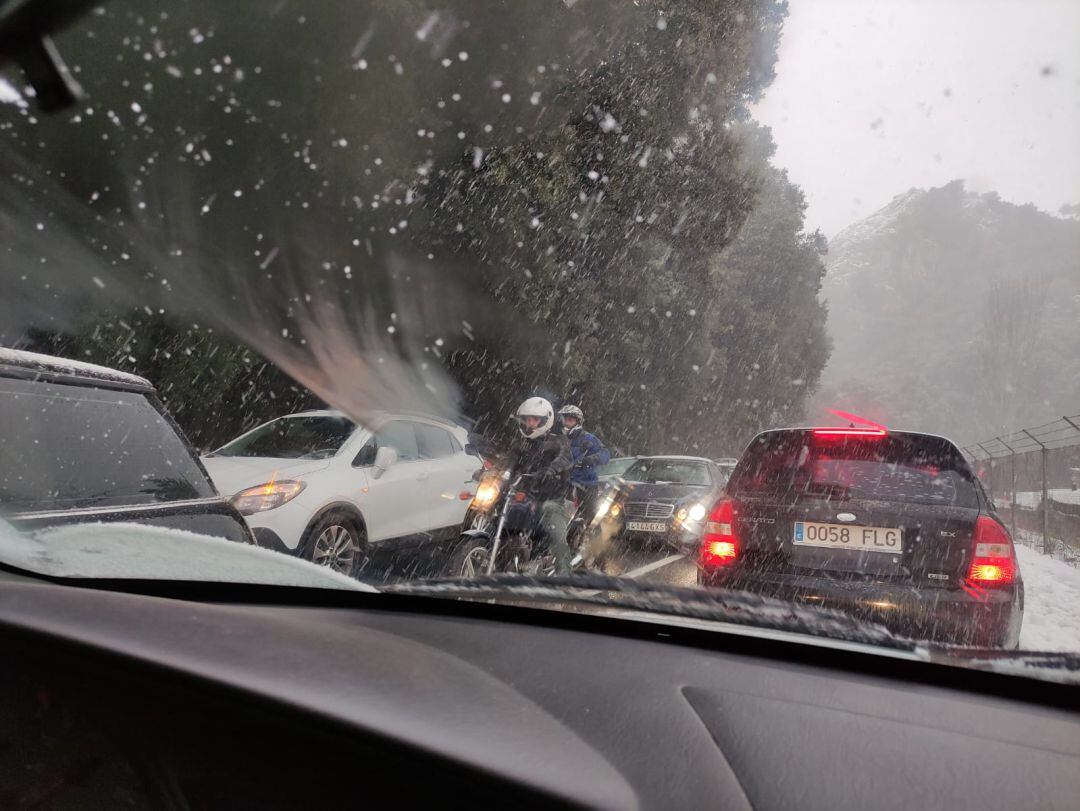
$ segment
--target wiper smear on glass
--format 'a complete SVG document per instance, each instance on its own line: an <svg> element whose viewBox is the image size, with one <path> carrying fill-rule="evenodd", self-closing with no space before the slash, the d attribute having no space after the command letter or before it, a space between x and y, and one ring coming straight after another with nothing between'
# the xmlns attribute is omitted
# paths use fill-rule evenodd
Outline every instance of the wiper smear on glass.
<svg viewBox="0 0 1080 811"><path fill-rule="evenodd" d="M884 627L856 619L836 610L799 605L735 590L714 589L707 591L689 588L643 583L629 579L596 574L580 574L564 577L534 577L515 575L497 575L464 579L419 581L384 587L384 592L467 598L500 598L588 603L781 631L909 651L916 649L914 642L895 636Z"/></svg>

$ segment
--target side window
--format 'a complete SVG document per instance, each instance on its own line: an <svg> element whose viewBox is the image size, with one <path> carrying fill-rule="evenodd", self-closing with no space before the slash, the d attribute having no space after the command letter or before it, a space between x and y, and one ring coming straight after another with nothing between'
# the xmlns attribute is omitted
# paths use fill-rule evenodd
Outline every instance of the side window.
<svg viewBox="0 0 1080 811"><path fill-rule="evenodd" d="M357 455L353 462L353 467L365 467L373 465L377 454L378 444L375 438L371 437L366 442Z"/></svg>
<svg viewBox="0 0 1080 811"><path fill-rule="evenodd" d="M379 447L384 446L394 448L397 452L399 461L412 461L420 458L417 441L417 437L412 423L400 421L393 421L385 424L376 431L376 439Z"/></svg>
<svg viewBox="0 0 1080 811"><path fill-rule="evenodd" d="M453 454L452 438L449 432L443 429L424 424L414 424L420 458L425 459L437 459L449 457Z"/></svg>

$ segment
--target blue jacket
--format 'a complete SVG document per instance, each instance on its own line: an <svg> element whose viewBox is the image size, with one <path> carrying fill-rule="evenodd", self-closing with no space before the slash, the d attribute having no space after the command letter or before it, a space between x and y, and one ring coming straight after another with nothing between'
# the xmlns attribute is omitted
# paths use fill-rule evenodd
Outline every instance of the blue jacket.
<svg viewBox="0 0 1080 811"><path fill-rule="evenodd" d="M610 453L596 436L579 427L568 433L573 463L570 479L572 484L582 486L592 486L598 483L596 468L610 461Z"/></svg>

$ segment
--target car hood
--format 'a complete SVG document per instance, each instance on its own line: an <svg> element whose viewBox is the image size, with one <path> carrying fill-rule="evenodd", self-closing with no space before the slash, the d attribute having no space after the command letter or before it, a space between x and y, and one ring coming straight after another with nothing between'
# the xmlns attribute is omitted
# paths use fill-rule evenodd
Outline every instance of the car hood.
<svg viewBox="0 0 1080 811"><path fill-rule="evenodd" d="M351 578L310 562L254 546L181 530L130 523L102 523L67 525L29 533L21 532L0 519L0 563L46 577L101 580L166 580L258 584L361 591L370 592L376 590Z"/></svg>
<svg viewBox="0 0 1080 811"><path fill-rule="evenodd" d="M297 478L326 468L330 464L328 459L281 459L258 457L240 457L206 456L201 459L219 493L227 497L231 497L242 490L270 481Z"/></svg>
<svg viewBox="0 0 1080 811"><path fill-rule="evenodd" d="M658 484L623 482L619 489L626 501L664 501L677 503L684 500L699 500L706 501L714 495L714 488L706 486L696 486L681 484Z"/></svg>

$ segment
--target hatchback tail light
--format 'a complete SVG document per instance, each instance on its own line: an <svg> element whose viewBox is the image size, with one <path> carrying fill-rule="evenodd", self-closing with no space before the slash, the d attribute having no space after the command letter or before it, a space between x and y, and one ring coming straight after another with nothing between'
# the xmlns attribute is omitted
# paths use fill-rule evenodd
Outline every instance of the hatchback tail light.
<svg viewBox="0 0 1080 811"><path fill-rule="evenodd" d="M814 437L825 439L866 438L882 438L888 436L888 431L882 427L852 427L848 428L815 428L812 432Z"/></svg>
<svg viewBox="0 0 1080 811"><path fill-rule="evenodd" d="M723 499L709 514L702 540L699 563L706 569L716 569L734 564L739 553L739 546L734 527L734 502L730 499Z"/></svg>
<svg viewBox="0 0 1080 811"><path fill-rule="evenodd" d="M987 515L980 515L976 522L974 534L974 552L968 575L969 581L982 586L999 586L1012 584L1016 580L1017 568L1013 543L1007 531L998 521Z"/></svg>

